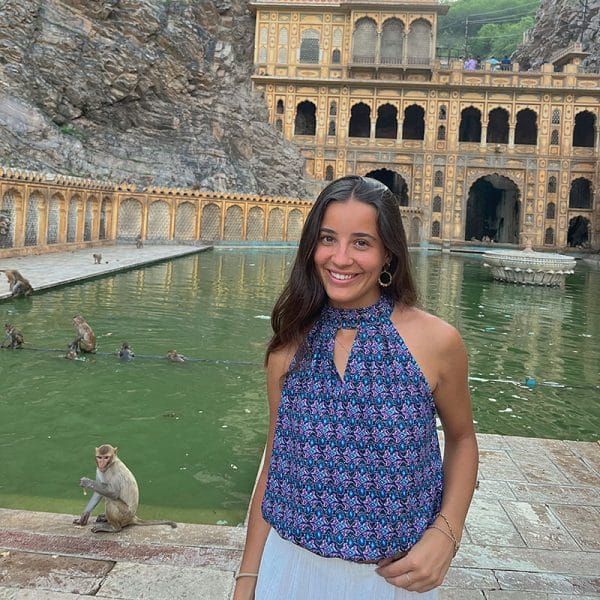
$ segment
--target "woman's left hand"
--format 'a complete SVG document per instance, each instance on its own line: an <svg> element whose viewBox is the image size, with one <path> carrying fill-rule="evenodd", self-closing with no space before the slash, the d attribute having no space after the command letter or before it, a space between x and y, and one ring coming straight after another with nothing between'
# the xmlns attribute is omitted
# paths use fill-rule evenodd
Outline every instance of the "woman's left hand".
<svg viewBox="0 0 600 600"><path fill-rule="evenodd" d="M442 533L434 529L427 529L418 543L413 546L406 556L400 559L386 559L379 562L376 571L379 575L385 578L388 583L407 590L421 593L429 591L441 585L447 572L453 557L454 551L452 542Z"/></svg>

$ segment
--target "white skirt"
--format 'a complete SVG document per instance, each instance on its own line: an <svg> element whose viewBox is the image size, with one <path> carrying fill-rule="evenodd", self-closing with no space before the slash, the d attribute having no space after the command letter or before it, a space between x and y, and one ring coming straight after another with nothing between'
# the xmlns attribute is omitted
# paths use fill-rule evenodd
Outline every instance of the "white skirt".
<svg viewBox="0 0 600 600"><path fill-rule="evenodd" d="M421 594L393 586L375 572L377 564L363 564L336 558L324 558L281 538L275 530L271 529L264 547L255 594L255 600L414 600L437 600L436 590Z"/></svg>

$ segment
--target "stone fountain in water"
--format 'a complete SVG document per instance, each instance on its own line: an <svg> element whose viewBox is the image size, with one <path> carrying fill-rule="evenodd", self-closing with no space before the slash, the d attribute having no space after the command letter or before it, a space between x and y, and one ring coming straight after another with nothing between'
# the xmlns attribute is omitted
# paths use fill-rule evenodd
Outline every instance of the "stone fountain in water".
<svg viewBox="0 0 600 600"><path fill-rule="evenodd" d="M484 252L484 266L490 269L493 277L498 280L526 285L551 286L564 287L567 275L573 274L575 266L575 259L562 254L537 252L533 250L531 242L527 239L526 246L523 250L511 250L499 249Z"/></svg>

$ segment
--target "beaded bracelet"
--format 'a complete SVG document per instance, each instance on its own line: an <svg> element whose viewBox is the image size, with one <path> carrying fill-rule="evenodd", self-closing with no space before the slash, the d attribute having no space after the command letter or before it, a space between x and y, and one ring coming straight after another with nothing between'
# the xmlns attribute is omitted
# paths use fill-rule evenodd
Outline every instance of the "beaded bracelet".
<svg viewBox="0 0 600 600"><path fill-rule="evenodd" d="M240 578L245 577L258 577L258 573L246 572L237 572L239 573L235 574L234 578L236 581Z"/></svg>

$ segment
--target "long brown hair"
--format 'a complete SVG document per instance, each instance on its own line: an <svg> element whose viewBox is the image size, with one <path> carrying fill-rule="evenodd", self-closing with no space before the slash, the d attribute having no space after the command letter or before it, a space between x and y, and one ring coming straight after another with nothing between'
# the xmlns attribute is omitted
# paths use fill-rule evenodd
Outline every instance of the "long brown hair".
<svg viewBox="0 0 600 600"><path fill-rule="evenodd" d="M385 249L391 258L389 269L393 276L391 286L381 288L382 293L390 296L393 300L406 306L416 305L417 295L411 271L407 241L396 198L384 184L372 178L353 176L347 176L332 182L322 190L309 213L303 228L296 257L288 280L272 311L271 324L274 333L266 349L266 360L272 352L287 346L298 346L321 311L327 300L323 286L315 268L313 257L318 240L324 213L328 205L334 201L346 201L351 198L373 206L377 212L377 229Z"/></svg>

